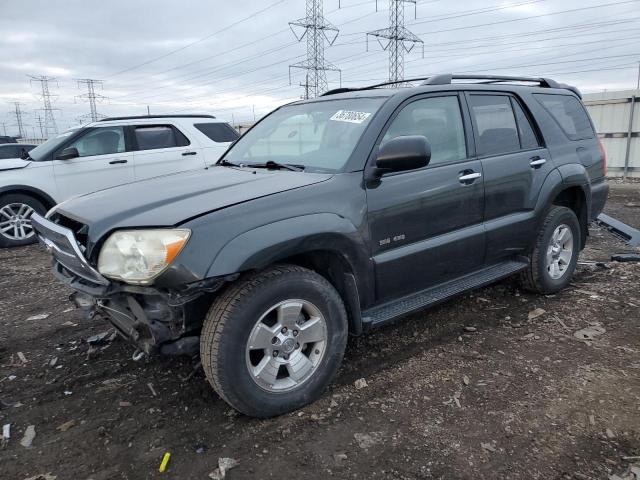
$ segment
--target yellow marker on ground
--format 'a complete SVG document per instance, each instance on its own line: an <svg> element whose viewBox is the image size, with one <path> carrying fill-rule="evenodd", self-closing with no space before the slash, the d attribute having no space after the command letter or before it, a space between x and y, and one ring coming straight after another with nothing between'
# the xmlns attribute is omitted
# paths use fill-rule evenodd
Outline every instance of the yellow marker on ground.
<svg viewBox="0 0 640 480"><path fill-rule="evenodd" d="M162 461L159 468L159 472L161 473L165 472L166 469L171 456L169 452L166 452L163 457Z"/></svg>

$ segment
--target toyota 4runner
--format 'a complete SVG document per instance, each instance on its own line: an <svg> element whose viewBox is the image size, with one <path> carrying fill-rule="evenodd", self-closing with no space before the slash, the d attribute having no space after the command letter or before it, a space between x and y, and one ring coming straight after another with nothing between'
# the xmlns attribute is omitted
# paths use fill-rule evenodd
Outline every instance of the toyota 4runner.
<svg viewBox="0 0 640 480"><path fill-rule="evenodd" d="M422 79L419 87L381 89L389 84L331 91L316 99L296 102L279 108L254 125L212 168L130 184L73 199L32 220L40 240L53 255L55 275L77 292L71 297L88 316L102 315L137 348L135 358L154 354L200 353L206 377L217 393L233 407L250 416L269 417L297 409L319 397L335 374L343 358L348 334L355 335L462 293L517 273L525 289L549 295L569 284L588 233L588 223L602 211L607 195L604 152L576 89L544 78L443 75Z"/></svg>

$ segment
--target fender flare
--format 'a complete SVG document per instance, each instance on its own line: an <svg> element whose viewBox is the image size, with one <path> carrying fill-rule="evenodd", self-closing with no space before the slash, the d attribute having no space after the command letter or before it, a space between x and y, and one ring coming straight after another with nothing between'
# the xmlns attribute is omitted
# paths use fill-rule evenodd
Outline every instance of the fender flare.
<svg viewBox="0 0 640 480"><path fill-rule="evenodd" d="M208 270L207 277L226 275L248 270L263 268L283 258L317 250L334 251L347 260L353 269L362 259L362 252L369 251L360 233L352 223L343 217L330 213L320 213L288 218L260 226L242 233L231 240L218 252Z"/></svg>
<svg viewBox="0 0 640 480"><path fill-rule="evenodd" d="M360 231L348 219L332 213L319 213L284 219L249 230L233 238L217 253L207 272L206 277L217 277L254 269L260 269L291 256L318 251L329 251L336 254L349 265L356 279L358 291L362 301L366 301L369 292L373 292L373 267L368 254L369 247Z"/></svg>
<svg viewBox="0 0 640 480"><path fill-rule="evenodd" d="M11 193L28 192L45 200L47 203L46 207L50 208L56 205L57 203L50 195L41 190L37 188L26 185L16 184L18 185L9 185L0 187L0 195Z"/></svg>

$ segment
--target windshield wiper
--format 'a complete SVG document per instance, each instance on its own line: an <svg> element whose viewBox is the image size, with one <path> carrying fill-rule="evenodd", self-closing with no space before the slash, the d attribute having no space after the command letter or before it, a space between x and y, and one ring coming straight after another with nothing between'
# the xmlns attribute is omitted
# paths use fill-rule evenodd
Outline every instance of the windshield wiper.
<svg viewBox="0 0 640 480"><path fill-rule="evenodd" d="M219 165L237 167L239 167L242 166L232 162L231 162L225 159L223 159L219 164Z"/></svg>
<svg viewBox="0 0 640 480"><path fill-rule="evenodd" d="M306 166L293 164L280 163L271 160L260 164L247 164L243 166L254 168L279 169L284 169L299 172L304 171L305 167Z"/></svg>

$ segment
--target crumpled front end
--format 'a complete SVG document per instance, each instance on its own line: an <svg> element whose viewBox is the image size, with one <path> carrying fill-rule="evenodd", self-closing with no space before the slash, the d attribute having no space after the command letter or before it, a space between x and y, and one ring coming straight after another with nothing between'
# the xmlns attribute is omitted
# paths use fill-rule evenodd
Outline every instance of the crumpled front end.
<svg viewBox="0 0 640 480"><path fill-rule="evenodd" d="M52 256L54 273L56 277L75 291L70 298L89 320L100 315L115 327L119 334L137 347L134 358L138 359L154 353L171 354L195 354L198 350L199 331L214 293L225 283L226 279L210 279L184 286L181 290L158 289L152 286L137 286L111 281L99 273L85 256L86 227L61 215L55 214L49 220L34 213L32 217L32 224L40 242Z"/></svg>

